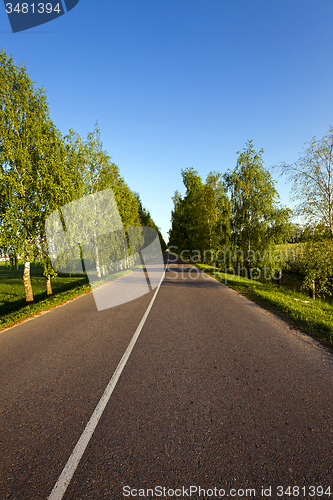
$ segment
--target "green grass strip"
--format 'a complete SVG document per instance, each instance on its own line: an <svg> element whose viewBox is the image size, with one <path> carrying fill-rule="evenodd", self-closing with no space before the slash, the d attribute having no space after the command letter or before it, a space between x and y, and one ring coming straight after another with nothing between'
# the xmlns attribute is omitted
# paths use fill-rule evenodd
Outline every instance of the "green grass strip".
<svg viewBox="0 0 333 500"><path fill-rule="evenodd" d="M0 331L23 321L28 318L39 314L44 311L50 310L59 305L67 302L83 294L91 292L91 288L89 284L78 286L63 292L61 292L39 301L31 305L21 307L1 316L0 321Z"/></svg>
<svg viewBox="0 0 333 500"><path fill-rule="evenodd" d="M45 279L42 275L42 270L40 266L32 266L32 273L31 280L34 293L34 304L25 306L24 291L21 274L23 269L13 270L2 265L0 268L0 276L2 280L0 284L0 331L4 329L19 323L30 317L40 314L57 306L65 303L81 295L92 291L86 275L60 275L52 280L53 295L46 298L45 283ZM101 279L97 285L101 286L109 281L113 281L131 272L133 268L127 269Z"/></svg>
<svg viewBox="0 0 333 500"><path fill-rule="evenodd" d="M204 264L192 263L196 267L232 288L267 310L272 312L293 326L302 330L333 350L333 304L318 299L313 300L304 294L282 287L278 288L276 284L269 282L264 283L224 272L219 272L218 268Z"/></svg>

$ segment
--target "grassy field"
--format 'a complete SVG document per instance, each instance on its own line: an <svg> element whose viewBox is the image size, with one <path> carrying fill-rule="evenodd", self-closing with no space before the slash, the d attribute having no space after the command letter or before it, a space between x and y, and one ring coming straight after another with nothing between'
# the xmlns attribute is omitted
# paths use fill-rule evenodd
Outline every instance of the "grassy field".
<svg viewBox="0 0 333 500"><path fill-rule="evenodd" d="M301 329L332 349L333 347L333 305L331 300L312 300L306 295L300 292L301 282L300 277L291 273L286 273L282 278L283 287L278 288L276 284L271 282L263 283L245 278L234 276L231 274L219 273L217 268L202 264L193 264L197 267L239 292L266 309L270 310L293 326Z"/></svg>
<svg viewBox="0 0 333 500"><path fill-rule="evenodd" d="M86 274L73 274L71 275L59 273L57 277L52 279L52 285L53 295L47 298L45 279L43 275L43 269L41 265L31 265L31 280L34 297L34 304L26 306L23 282L23 263L21 260L17 268L12 269L3 262L0 262L0 331L5 328L19 322L28 317L32 316L66 302L80 295L90 292L92 289ZM94 287L119 278L142 265L114 273L98 280L98 283L93 283Z"/></svg>
<svg viewBox="0 0 333 500"><path fill-rule="evenodd" d="M26 307L25 300L23 282L22 278L23 274L23 262L20 262L17 268L12 269L3 262L0 262L0 330L23 319L23 318L34 315L41 311L55 306L83 293L88 293L91 289L86 275L79 274L75 275L60 275L52 280L53 296L47 298L46 292L45 279L43 276L43 270L41 265L31 265L31 279L34 296L34 304Z"/></svg>

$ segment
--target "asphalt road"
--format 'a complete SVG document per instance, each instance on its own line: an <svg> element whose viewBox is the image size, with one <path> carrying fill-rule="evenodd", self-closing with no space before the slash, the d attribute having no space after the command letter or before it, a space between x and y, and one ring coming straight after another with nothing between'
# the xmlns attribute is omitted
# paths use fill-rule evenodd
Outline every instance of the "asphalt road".
<svg viewBox="0 0 333 500"><path fill-rule="evenodd" d="M263 498L262 487L271 489L271 498L330 498L333 494L333 357L323 348L245 298L186 264L169 263L169 269L131 355L64 496L64 500L87 500L136 498L126 493L160 486L166 490L155 490L156 495L142 491L149 498L181 498L200 498L190 486L205 489L207 498L233 498ZM115 370L153 296L152 292L126 304L97 312L92 294L85 295L61 307L0 333L1 447L0 499L31 500L47 499ZM288 495L288 486L300 488L292 496Z"/></svg>

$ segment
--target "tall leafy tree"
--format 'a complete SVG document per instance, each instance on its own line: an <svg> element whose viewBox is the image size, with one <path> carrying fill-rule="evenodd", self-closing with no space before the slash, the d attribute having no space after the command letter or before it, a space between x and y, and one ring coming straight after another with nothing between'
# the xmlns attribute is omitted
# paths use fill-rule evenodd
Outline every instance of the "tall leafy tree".
<svg viewBox="0 0 333 500"><path fill-rule="evenodd" d="M302 289L310 291L310 295L314 300L317 294L318 297L324 297L328 295L332 295L333 273L333 242L331 238L331 239L319 241L311 240L305 243L303 256L302 257L302 270L304 275L304 279Z"/></svg>
<svg viewBox="0 0 333 500"><path fill-rule="evenodd" d="M142 231L136 231L131 240L131 244L130 246L127 231L128 227L137 226L141 225L139 206L139 202L135 194L121 177L114 187L115 198L117 202L118 208L123 225L126 232L128 245L132 256L144 244L144 239ZM126 259L123 267L129 267L132 263L127 259Z"/></svg>
<svg viewBox="0 0 333 500"><path fill-rule="evenodd" d="M289 210L278 206L278 194L276 190L274 181L269 171L264 168L262 159L263 149L258 152L253 148L253 141L248 141L242 152L238 152L237 164L233 171L228 171L224 176L225 183L230 193L232 212L232 239L236 249L241 250L237 255L244 261L248 267L253 259L253 252L263 251L281 239L281 235L285 233L285 228L289 223Z"/></svg>
<svg viewBox="0 0 333 500"><path fill-rule="evenodd" d="M198 231L201 215L201 208L199 199L202 188L202 179L192 167L181 171L184 185L186 189L186 193L184 199L177 190L173 198L174 206L172 213L172 226L169 235L169 242L171 246L177 247L177 251L181 251L186 249L190 251L196 249L200 251L202 245Z"/></svg>
<svg viewBox="0 0 333 500"><path fill-rule="evenodd" d="M37 89L30 79L24 66L16 66L11 58L1 48L0 54L0 179L1 243L4 249L13 255L23 257L24 261L23 280L26 300L28 304L33 302L33 294L30 275L30 261L40 256L44 257L44 264L46 260L45 242L43 238L43 228L47 215L57 204L64 201L63 194L66 188L66 177L61 173L62 163L58 160L61 155L62 141L59 133L50 119L46 94L43 89ZM47 263L44 268L47 277Z"/></svg>
<svg viewBox="0 0 333 500"><path fill-rule="evenodd" d="M98 278L102 277L103 261L103 257L100 252L105 248L105 241L103 246L99 240L97 225L104 215L103 210L97 206L99 197L95 196L98 192L113 186L119 177L119 170L117 166L111 162L111 158L103 148L100 129L96 121L93 132L87 133L87 139L85 140L78 134L71 129L65 138L68 149L71 153L71 161L75 162L81 178L80 189L80 197L92 195L92 199L97 201L94 205L94 212L95 216L90 219L87 213L83 214L73 214L72 219L77 218L77 222L81 232L85 232L87 236L90 235L92 239L91 244L86 244L85 253L87 253L89 248L93 253L89 256L95 260L96 273Z"/></svg>
<svg viewBox="0 0 333 500"><path fill-rule="evenodd" d="M149 210L144 207L143 208L142 202L138 193L134 193L137 199L138 203L138 209L140 220L141 227L142 226L147 227L151 227L156 230L158 234L161 246L162 251L163 253L167 250L167 246L161 233L160 229L155 223L152 218L150 213ZM151 241L146 241L147 236L146 234L144 245L146 246Z"/></svg>
<svg viewBox="0 0 333 500"><path fill-rule="evenodd" d="M92 195L93 197L99 192L111 188L113 191L123 225L125 230L130 226L140 226L139 203L137 198L120 175L118 166L112 160L108 153L104 150L101 138L101 131L96 121L93 131L87 134L86 141L72 130L65 139L68 146L78 167L82 181L81 186L81 196ZM99 278L106 273L111 260L118 260L123 261L120 267L129 267L128 257L123 257L128 254L128 242L124 240L122 234L113 233L98 237L97 230L92 227L87 228L87 234L92 231L93 241L91 246L93 250L97 277ZM93 227L97 220L103 218L103 213L95 206L98 216L92 223ZM136 246L140 245L142 239L138 232ZM136 248L130 248L134 254Z"/></svg>
<svg viewBox="0 0 333 500"><path fill-rule="evenodd" d="M212 249L211 260L218 250L229 245L230 237L231 209L230 201L227 195L226 189L224 185L222 175L217 172L210 172L207 177L205 185L203 187L203 193L204 219L206 230L206 248Z"/></svg>
<svg viewBox="0 0 333 500"><path fill-rule="evenodd" d="M193 168L188 168L182 171L183 182L186 188L186 193L184 199L177 190L173 198L174 204L174 209L172 213L172 227L170 231L170 244L176 246L180 250L188 249L193 254L197 252L196 259L213 260L217 250L226 240L229 231L230 217L229 201L222 181L221 174L214 172L210 172L204 184L201 178Z"/></svg>
<svg viewBox="0 0 333 500"><path fill-rule="evenodd" d="M176 190L172 199L174 206L171 215L171 228L169 231L169 246L175 247L178 251L188 247L187 242L189 238L189 232L186 219L186 213L185 204L181 194L178 190Z"/></svg>
<svg viewBox="0 0 333 500"><path fill-rule="evenodd" d="M316 225L321 224L325 226L329 231L333 239L333 128L331 125L326 135L320 139L313 137L309 145L303 152L296 163L292 164L283 163L279 168L282 174L286 176L292 183L292 187L293 199L297 204L294 215L303 216L308 224Z"/></svg>

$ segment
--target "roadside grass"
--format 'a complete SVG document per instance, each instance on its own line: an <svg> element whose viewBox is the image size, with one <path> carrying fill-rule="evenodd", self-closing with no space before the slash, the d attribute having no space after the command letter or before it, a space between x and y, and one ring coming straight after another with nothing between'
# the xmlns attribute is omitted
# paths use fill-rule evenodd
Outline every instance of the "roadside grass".
<svg viewBox="0 0 333 500"><path fill-rule="evenodd" d="M297 273L289 271L283 270L281 284L282 282L282 288L296 292L303 293L304 295L304 293L301 289L304 279L304 275Z"/></svg>
<svg viewBox="0 0 333 500"><path fill-rule="evenodd" d="M332 301L320 300L319 299L313 300L303 293L299 291L300 287L299 280L295 275L290 274L286 284L278 289L277 285L271 282L264 283L222 272L219 272L218 268L204 264L192 263L192 264L240 293L283 319L293 326L298 328L309 334L333 350L333 306Z"/></svg>
<svg viewBox="0 0 333 500"><path fill-rule="evenodd" d="M47 297L46 291L45 278L43 275L43 269L41 264L31 264L31 280L35 302L31 305L26 305L23 282L23 269L24 265L21 260L17 268L11 269L8 264L0 261L0 331L6 328L22 321L27 318L35 315L73 299L92 290L86 274L63 274L59 273L57 277L52 278L52 286L53 296ZM127 274L128 270L116 273L112 277L113 280ZM101 285L111 278L106 278L99 281L99 285Z"/></svg>
<svg viewBox="0 0 333 500"><path fill-rule="evenodd" d="M34 296L34 304L27 306L25 300L23 281L23 262L19 261L18 268L11 269L8 264L1 262L0 265L0 330L21 321L25 318L39 313L44 310L48 309L67 301L77 296L90 291L91 289L86 275L79 274L71 275L60 275L52 279L52 285L53 295L47 298L45 280L43 276L43 267L38 264L31 264L31 280Z"/></svg>

